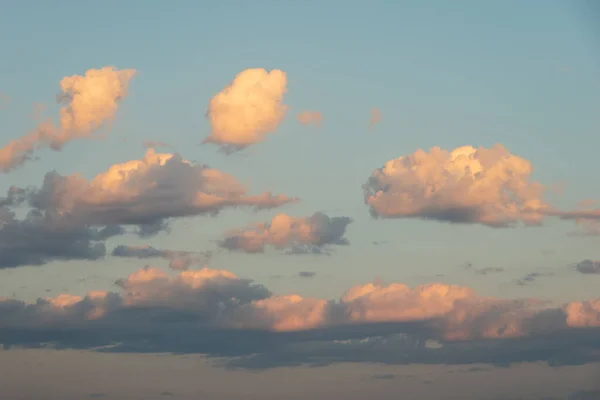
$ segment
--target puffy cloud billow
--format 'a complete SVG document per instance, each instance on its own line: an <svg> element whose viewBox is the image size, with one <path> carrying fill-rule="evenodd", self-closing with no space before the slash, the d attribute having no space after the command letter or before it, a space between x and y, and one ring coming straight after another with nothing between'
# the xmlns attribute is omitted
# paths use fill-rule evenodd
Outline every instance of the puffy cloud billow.
<svg viewBox="0 0 600 400"><path fill-rule="evenodd" d="M511 153L499 144L488 149L465 146L448 151L435 147L428 152L419 150L412 154L388 161L382 168L377 169L363 186L365 201L373 216L385 218L419 218L456 223L476 223L494 227L505 227L514 225L520 222L526 225L537 225L542 222L547 205L543 200L544 186L531 180L532 167L530 162Z"/></svg>
<svg viewBox="0 0 600 400"><path fill-rule="evenodd" d="M546 361L552 364L600 361L600 300L578 301L555 307L536 300L512 300L483 297L471 289L438 283L430 283L413 288L397 283L387 284L371 283L350 288L338 301L290 295L275 295L265 288L225 270L201 269L169 274L155 268L144 268L117 282L119 291L93 291L84 296L63 294L31 304L9 299L0 299L0 342L8 347L17 346L93 349L101 351L202 353L212 357L218 357L231 367L259 368L342 362L379 362L391 364L424 363L468 364L481 362L499 364L527 361Z"/></svg>
<svg viewBox="0 0 600 400"><path fill-rule="evenodd" d="M245 70L239 73L230 84L210 100L207 113L211 128L211 133L203 142L217 144L226 152L236 151L263 141L266 135L275 131L283 119L288 108L283 102L283 97L287 90L287 78L285 72L276 69L271 71L259 68Z"/></svg>
<svg viewBox="0 0 600 400"><path fill-rule="evenodd" d="M225 237L219 244L222 248L253 253L263 252L268 244L279 250L286 249L289 254L327 254L328 245L348 245L348 240L344 237L347 227L353 220L348 217L330 217L320 212L316 212L311 217L294 217L284 214L277 214L270 222L256 224L244 229L227 233Z"/></svg>
<svg viewBox="0 0 600 400"><path fill-rule="evenodd" d="M115 117L119 103L128 93L129 82L136 73L135 69L126 69L120 70L113 67L104 67L100 69L89 69L84 76L75 75L63 78L60 83L61 92L57 97L58 101L63 105L60 110L59 122L58 127L49 120L44 122L31 132L17 139L12 140L4 147L0 149L0 171L7 172L23 164L33 157L34 151L44 147L59 150L68 142L76 139L89 137L100 128Z"/></svg>

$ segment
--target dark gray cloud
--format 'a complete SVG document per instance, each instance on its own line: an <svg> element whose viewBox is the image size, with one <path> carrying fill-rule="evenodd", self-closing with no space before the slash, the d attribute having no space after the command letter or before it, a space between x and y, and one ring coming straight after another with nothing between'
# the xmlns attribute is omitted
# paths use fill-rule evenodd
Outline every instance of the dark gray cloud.
<svg viewBox="0 0 600 400"><path fill-rule="evenodd" d="M518 279L517 278L516 284L520 286L525 286L534 282L538 279L544 277L552 276L553 274L552 273L532 272L533 273L529 273Z"/></svg>
<svg viewBox="0 0 600 400"><path fill-rule="evenodd" d="M575 265L575 269L579 272L583 274L600 274L600 261L584 260Z"/></svg>
<svg viewBox="0 0 600 400"><path fill-rule="evenodd" d="M39 266L52 261L63 260L97 260L103 258L107 252L104 242L109 237L122 234L123 230L117 226L94 227L78 224L62 218L55 218L53 214L32 210L22 219L17 219L15 213L7 207L1 207L0 212L0 268L13 268L21 266Z"/></svg>
<svg viewBox="0 0 600 400"><path fill-rule="evenodd" d="M347 227L353 220L348 217L330 217L320 212L316 212L310 217L294 217L283 214L278 214L269 222L255 224L246 228L229 232L219 243L220 247L228 250L241 251L249 253L264 253L266 245L281 250L286 250L286 254L309 254L320 255L329 254L329 245L348 245L348 240L344 237Z"/></svg>

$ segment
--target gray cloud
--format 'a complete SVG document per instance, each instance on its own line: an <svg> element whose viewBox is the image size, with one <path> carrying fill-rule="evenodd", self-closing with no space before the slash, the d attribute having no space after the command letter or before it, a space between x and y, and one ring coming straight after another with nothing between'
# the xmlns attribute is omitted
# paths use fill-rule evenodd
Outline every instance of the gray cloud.
<svg viewBox="0 0 600 400"><path fill-rule="evenodd" d="M300 271L298 274L299 277L306 278L313 278L315 275L316 277L316 272L308 271Z"/></svg>
<svg viewBox="0 0 600 400"><path fill-rule="evenodd" d="M600 274L600 261L594 261L587 259L589 260L584 260L575 265L575 269L579 272L583 274Z"/></svg>
<svg viewBox="0 0 600 400"><path fill-rule="evenodd" d="M212 256L212 251L201 252L179 251L164 249L157 249L150 246L133 246L119 245L113 249L112 255L118 257L124 257L141 259L156 258L162 258L169 261L169 268L176 270L186 270L193 266L197 266L202 267L209 261Z"/></svg>

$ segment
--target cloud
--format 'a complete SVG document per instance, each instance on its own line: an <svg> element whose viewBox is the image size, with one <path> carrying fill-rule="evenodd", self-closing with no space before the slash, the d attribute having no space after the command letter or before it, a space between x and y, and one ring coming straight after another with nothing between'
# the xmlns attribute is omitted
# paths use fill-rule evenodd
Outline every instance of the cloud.
<svg viewBox="0 0 600 400"><path fill-rule="evenodd" d="M0 92L0 110L2 110L5 106L5 105L9 104L11 100L9 96Z"/></svg>
<svg viewBox="0 0 600 400"><path fill-rule="evenodd" d="M232 176L204 165L190 163L177 154L158 154L152 149L148 149L142 160L134 160L112 166L106 171L89 180L79 175L62 176L55 172L47 173L40 189L29 189L28 198L31 205L37 209L58 214L90 225L138 225L142 227L141 234L147 236L166 228L164 220L171 218L199 215L215 215L225 208L243 206L258 209L267 209L280 206L296 200L283 195L275 196L268 192L256 196L247 194L247 189Z"/></svg>
<svg viewBox="0 0 600 400"><path fill-rule="evenodd" d="M546 204L542 198L544 190L542 185L529 179L533 169L531 163L523 158L513 155L501 145L496 145L489 149L466 146L449 151L434 147L428 152L419 150L412 154L388 161L382 168L377 169L363 186L365 202L369 207L372 216L386 218L418 218L455 223L477 223L492 227L504 227L513 226L520 222L526 225L538 225L543 221Z"/></svg>
<svg viewBox="0 0 600 400"><path fill-rule="evenodd" d="M150 246L133 246L119 245L113 249L112 255L118 257L125 257L142 259L153 258L162 258L169 261L169 268L176 270L186 270L193 266L205 266L212 256L212 251L202 252L177 251L162 249L157 249Z"/></svg>
<svg viewBox="0 0 600 400"><path fill-rule="evenodd" d="M505 269L501 267L494 267L476 268L475 269L471 263L467 263L465 267L465 269L472 270L475 274L480 275L487 275L500 273L505 271Z"/></svg>
<svg viewBox="0 0 600 400"><path fill-rule="evenodd" d="M600 261L584 260L575 265L575 269L579 272L583 274L600 274Z"/></svg>
<svg viewBox="0 0 600 400"><path fill-rule="evenodd" d="M527 274L521 278L516 281L516 284L520 286L525 286L531 283L532 283L541 277L553 276L552 275L552 273L551 273L532 272Z"/></svg>
<svg viewBox="0 0 600 400"><path fill-rule="evenodd" d="M127 95L129 82L136 73L134 69L119 70L113 67L104 67L100 69L90 69L82 76L75 75L63 78L60 83L61 92L57 97L58 102L62 104L59 117L59 125L55 126L50 120L41 123L37 128L25 135L8 143L5 147L0 149L0 170L6 173L31 159L34 151L44 147L58 151L68 142L77 139L90 137L97 130L113 119L117 111L119 102Z"/></svg>
<svg viewBox="0 0 600 400"><path fill-rule="evenodd" d="M287 110L287 106L283 104L283 97L287 90L287 78L284 72L276 69L269 72L261 68L247 69L239 73L230 84L210 100L207 113L211 128L211 133L203 142L217 144L226 152L236 151L263 141L266 135L275 131L283 119Z"/></svg>
<svg viewBox="0 0 600 400"><path fill-rule="evenodd" d="M105 227L94 227L76 224L69 220L58 219L49 214L42 213L36 210L29 212L24 219L17 219L15 213L6 207L1 207L0 212L0 269L30 265L37 266L53 261L62 260L97 260L103 258L106 253L104 242L108 237L124 233L117 227L111 226Z"/></svg>
<svg viewBox="0 0 600 400"><path fill-rule="evenodd" d="M157 154L150 148L143 159L117 164L90 180L78 175L63 176L55 172L46 173L42 186L25 188L11 187L4 198L0 198L0 266L11 267L26 265L41 265L54 260L95 260L104 257L106 252L104 242L108 237L136 232L140 237L147 237L169 229L168 221L173 218L200 215L215 215L225 208L240 207L252 207L258 210L280 206L296 200L283 195L264 193L260 195L249 195L246 188L230 175L203 165L192 164L176 154ZM199 264L203 258L199 253L172 252L164 256L170 260L172 268L185 268L192 264ZM29 208L24 219L18 219L13 209L24 205ZM126 230L123 226L137 226L137 231Z"/></svg>
<svg viewBox="0 0 600 400"><path fill-rule="evenodd" d="M143 147L146 148L150 148L167 147L171 147L170 145L164 142L160 141L146 140L145 142L144 140Z"/></svg>
<svg viewBox="0 0 600 400"><path fill-rule="evenodd" d="M289 254L325 254L327 245L345 245L349 243L344 236L347 227L353 220L348 217L330 217L320 212L316 212L311 217L292 217L285 214L279 214L266 223L259 223L244 229L227 233L224 239L218 243L224 249L243 251L249 253L255 253L264 252L265 246L270 245L279 250L287 249Z"/></svg>
<svg viewBox="0 0 600 400"><path fill-rule="evenodd" d="M300 271L298 274L299 277L304 278L312 278L316 276L316 272L308 271Z"/></svg>
<svg viewBox="0 0 600 400"><path fill-rule="evenodd" d="M595 208L597 202L589 199L580 201L576 210L569 211L551 210L546 211L547 215L559 217L564 220L575 220L576 225L581 228L580 230L570 233L575 236L600 236L600 208Z"/></svg>
<svg viewBox="0 0 600 400"><path fill-rule="evenodd" d="M373 108L371 111L371 117L369 123L369 130L375 129L374 128L376 124L377 125L381 120L382 116L381 117L381 113L377 108Z"/></svg>
<svg viewBox="0 0 600 400"><path fill-rule="evenodd" d="M318 127L321 126L322 120L323 118L321 113L316 111L304 111L297 114L297 118L299 122L303 125L313 125Z"/></svg>
<svg viewBox="0 0 600 400"><path fill-rule="evenodd" d="M553 365L600 361L600 299L567 303L559 308L534 300L513 300L482 297L470 288L434 283L411 287L398 283L356 285L336 301L294 295L274 295L264 287L224 270L207 269L183 271L172 275L155 268L143 268L118 281L119 292L93 291L84 296L63 294L30 304L12 299L0 299L0 342L7 346L39 347L50 344L55 348L91 349L106 352L156 352L203 353L232 368L263 368L312 364L323 365L340 362L375 362L391 364L472 364L485 363L502 365L519 362L545 361Z"/></svg>

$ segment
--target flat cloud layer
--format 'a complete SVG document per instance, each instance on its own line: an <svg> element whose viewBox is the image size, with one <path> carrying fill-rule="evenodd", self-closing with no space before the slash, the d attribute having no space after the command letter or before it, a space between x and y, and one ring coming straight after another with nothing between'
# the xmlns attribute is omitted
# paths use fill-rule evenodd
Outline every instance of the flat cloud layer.
<svg viewBox="0 0 600 400"><path fill-rule="evenodd" d="M186 270L193 266L203 266L210 260L212 253L208 251L204 252L177 251L165 249L159 249L149 246L133 246L119 245L113 249L112 255L118 257L125 257L141 259L158 258L162 258L169 261L169 268L176 270Z"/></svg>
<svg viewBox="0 0 600 400"><path fill-rule="evenodd" d="M103 241L108 233L125 234L122 224L138 226L138 235L149 236L166 229L170 218L199 215L217 215L222 209L242 206L263 209L277 207L296 200L283 195L273 195L269 193L250 195L245 187L230 175L203 165L192 164L177 154L159 154L149 149L143 159L113 165L106 171L89 180L79 175L63 176L55 172L47 173L40 188L10 188L5 199L0 199L0 214L4 220L0 228L0 238L7 238L0 246L0 254L10 260L10 266L40 264L53 259L96 259L105 256ZM24 220L17 219L9 207L15 207L27 203L31 210Z"/></svg>
<svg viewBox="0 0 600 400"><path fill-rule="evenodd" d="M363 186L365 201L373 216L387 218L418 218L457 223L477 223L493 227L506 227L521 222L527 225L539 225L544 217L543 211L547 206L542 197L544 189L541 184L530 181L532 167L530 162L522 158L511 154L501 145L496 145L489 149L466 146L449 151L434 147L428 152L419 150L412 154L388 161L382 168L377 169Z"/></svg>
<svg viewBox="0 0 600 400"><path fill-rule="evenodd" d="M76 348L120 352L191 352L226 358L225 363L232 367L257 368L341 362L381 362L393 364L420 363L488 363L501 364L524 361L546 361L554 364L600 361L600 299L569 303L557 308L535 300L511 300L482 297L469 288L437 283L426 284L413 288L397 283L387 285L371 283L350 288L343 297L335 301L290 295L274 295L264 287L240 278L228 271L207 269L185 271L172 275L155 268L143 268L118 282L119 292L91 291L85 297L63 294L31 304L9 299L0 299L0 342L9 347L15 345L30 347L50 344L57 348Z"/></svg>
<svg viewBox="0 0 600 400"><path fill-rule="evenodd" d="M60 150L66 143L75 139L90 137L94 132L113 119L117 111L118 103L127 95L129 82L136 73L134 69L119 70L113 67L106 67L99 69L90 69L82 76L75 75L63 78L60 83L61 92L57 98L63 105L60 110L59 126L55 126L50 120L42 123L33 131L17 139L13 140L0 150L0 171L6 172L23 164L31 158L34 151L42 147L48 147L54 150Z"/></svg>
<svg viewBox="0 0 600 400"><path fill-rule="evenodd" d="M230 84L210 100L207 113L211 128L211 134L203 141L220 145L226 151L235 151L263 141L266 135L275 131L284 117L288 107L283 104L283 97L286 92L287 79L285 73L279 70L273 70L269 72L264 69L257 68L244 70L238 74Z"/></svg>
<svg viewBox="0 0 600 400"><path fill-rule="evenodd" d="M257 253L265 251L265 246L270 245L277 249L287 249L289 253L302 254L326 254L328 245L345 245L349 243L344 236L347 227L353 220L348 217L330 217L320 212L316 212L312 216L299 218L281 214L276 215L270 222L256 224L245 229L229 232L219 244L223 248L231 250L238 250L250 253Z"/></svg>

